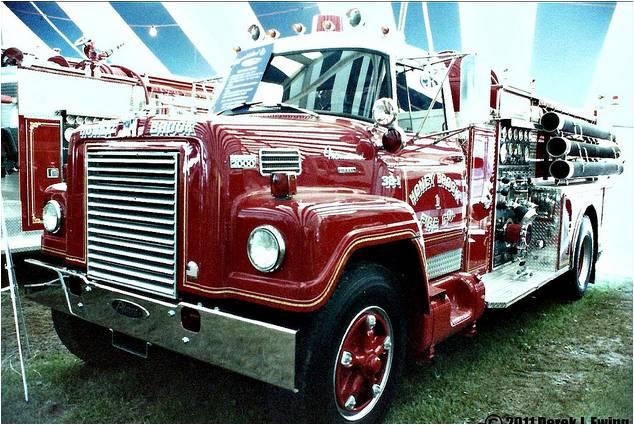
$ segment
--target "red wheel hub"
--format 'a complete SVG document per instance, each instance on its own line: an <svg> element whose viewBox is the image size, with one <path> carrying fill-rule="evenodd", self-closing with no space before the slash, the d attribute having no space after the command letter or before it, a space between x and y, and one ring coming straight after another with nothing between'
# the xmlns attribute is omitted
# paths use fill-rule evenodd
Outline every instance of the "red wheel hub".
<svg viewBox="0 0 634 425"><path fill-rule="evenodd" d="M377 307L371 307L365 309L352 320L342 341L338 354L334 374L334 384L336 401L340 411L346 416L361 416L370 411L380 396L387 382L392 359L392 328L388 317L384 310Z"/></svg>

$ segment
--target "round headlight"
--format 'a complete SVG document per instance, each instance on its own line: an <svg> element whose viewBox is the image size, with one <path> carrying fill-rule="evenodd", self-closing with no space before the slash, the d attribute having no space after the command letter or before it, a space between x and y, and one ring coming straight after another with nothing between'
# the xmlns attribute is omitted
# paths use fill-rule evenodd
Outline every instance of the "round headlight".
<svg viewBox="0 0 634 425"><path fill-rule="evenodd" d="M397 116L397 108L393 100L388 98L380 98L374 103L372 111L375 122L380 125L386 127L392 124L395 120Z"/></svg>
<svg viewBox="0 0 634 425"><path fill-rule="evenodd" d="M280 232L272 226L266 225L255 228L251 233L248 239L247 246L247 251L248 257L251 263L258 271L265 272L271 272L277 269L283 261L285 253L285 244L282 236Z"/></svg>
<svg viewBox="0 0 634 425"><path fill-rule="evenodd" d="M53 233L57 232L61 226L62 213L60 204L54 200L49 200L45 205L43 209L43 213L42 217L43 221L43 225L46 231Z"/></svg>

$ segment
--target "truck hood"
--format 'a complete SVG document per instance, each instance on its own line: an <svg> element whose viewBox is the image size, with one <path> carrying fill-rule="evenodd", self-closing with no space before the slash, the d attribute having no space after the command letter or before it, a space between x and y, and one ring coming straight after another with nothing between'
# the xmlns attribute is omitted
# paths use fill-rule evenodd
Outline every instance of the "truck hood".
<svg viewBox="0 0 634 425"><path fill-rule="evenodd" d="M330 155L361 159L367 159L374 154L368 142L372 136L369 130L371 124L349 119L323 115L317 118L301 114L259 114L246 114L227 117L217 117L206 124L205 130L211 137L202 136L207 139L213 139L210 149L219 155L246 154L257 155L262 148L299 148L302 157Z"/></svg>

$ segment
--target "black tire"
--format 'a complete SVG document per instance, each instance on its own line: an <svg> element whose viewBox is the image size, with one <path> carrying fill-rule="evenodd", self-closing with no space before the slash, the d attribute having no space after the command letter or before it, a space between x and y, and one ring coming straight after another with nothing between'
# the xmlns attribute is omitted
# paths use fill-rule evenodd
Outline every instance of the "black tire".
<svg viewBox="0 0 634 425"><path fill-rule="evenodd" d="M112 346L112 337L109 329L96 325L69 314L54 309L51 310L54 328L63 345L73 354L85 362L93 366L106 368L115 366L120 367L121 365L136 361L139 358L116 348Z"/></svg>
<svg viewBox="0 0 634 425"><path fill-rule="evenodd" d="M345 271L338 287L324 308L318 312L298 334L298 346L297 363L299 392L295 399L296 409L284 409L285 413L301 412L302 421L324 423L378 423L384 418L399 383L405 361L406 351L406 319L393 275L384 267L374 264L359 264ZM382 353L363 363L353 364L362 357L355 356L351 366L344 366L344 342L357 341L356 335L369 335L371 329L373 337L368 336L366 341ZM351 384L363 374L375 374L356 387L359 405L351 409L345 407L348 402L344 383ZM338 402L335 387L341 388ZM374 316L375 325L371 325L370 316ZM367 371L376 364L376 371ZM390 342L386 343L386 335L390 336ZM297 420L296 416L286 419Z"/></svg>
<svg viewBox="0 0 634 425"><path fill-rule="evenodd" d="M568 284L567 291L567 295L572 299L581 299L586 293L594 265L594 246L594 234L591 221L588 216L584 216L580 224L578 236L574 252L573 263L573 267L567 280Z"/></svg>

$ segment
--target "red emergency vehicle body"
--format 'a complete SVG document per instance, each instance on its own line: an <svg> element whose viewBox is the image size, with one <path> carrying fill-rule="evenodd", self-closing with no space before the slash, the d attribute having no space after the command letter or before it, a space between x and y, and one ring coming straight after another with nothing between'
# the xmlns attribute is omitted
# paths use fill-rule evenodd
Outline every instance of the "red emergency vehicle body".
<svg viewBox="0 0 634 425"><path fill-rule="evenodd" d="M44 191L49 185L64 181L64 168L71 131L79 125L119 117L144 109L167 112L185 108L196 113L207 113L216 81L198 82L191 80L140 74L123 66L96 61L67 59L61 56L53 56L45 60L23 53L14 47L2 50L2 90L3 168L2 179L10 247L15 252L39 250L42 226L42 207L44 203Z"/></svg>
<svg viewBox="0 0 634 425"><path fill-rule="evenodd" d="M283 59L309 62L343 48L340 64L385 54L385 97L392 98L400 110L398 124L377 125L367 116L350 117L323 109L314 114L300 104L242 105L204 120L171 121L162 115L84 127L73 135L66 187L50 186L46 198L58 202L62 209L60 229L43 235L43 252L64 261L64 267L39 264L80 280L75 292L48 305L80 318L299 392L303 405L318 409L321 421L378 421L396 385L406 350L432 357L434 344L462 330L472 333L485 307L506 307L554 278L574 268L575 294L582 295L592 274L597 255L607 178L553 178L548 174L554 159L545 154L546 142L558 132L548 132L537 122L548 111L562 115L564 111L523 91L502 86L487 72L481 83L484 100L466 96L461 88L474 70L460 55L416 56L392 40L381 39L367 51L367 39L320 33L297 41L276 41L270 64ZM147 186L146 201L118 194L131 186L102 188L92 181L115 176L132 183L134 164L145 169L141 174L148 182L153 173L175 177L160 188L168 195L149 198L157 186ZM104 198L118 204L123 215L134 206L169 205L167 227L142 227L143 217L130 217L130 221L116 221L113 207L97 206ZM262 272L251 247L253 235L261 226L277 242L278 263ZM116 247L138 245L152 234L173 249L165 261L175 260L174 269L152 262L151 251L122 251ZM456 78L435 77L435 83L419 86L424 77L410 78L407 72L436 64L444 69L461 66ZM404 108L403 86L413 106L415 97L427 99L428 110ZM91 313L91 297L115 303L112 310ZM485 106L482 124L473 124L466 111L475 105ZM413 121L425 122L431 113L439 129L417 132ZM174 274L167 284L152 278L155 269ZM121 316L138 315L153 325L128 324ZM313 86L339 78L341 70L329 75L326 70ZM115 175L108 167L117 159L127 161ZM403 142L395 148L387 135ZM121 302L128 303L127 313L120 313ZM418 64L400 58L424 58ZM434 108L434 92L443 108ZM232 333L225 332L229 314ZM265 72L262 83L274 81ZM360 103L357 97L342 105ZM253 355L252 346L265 352Z"/></svg>

